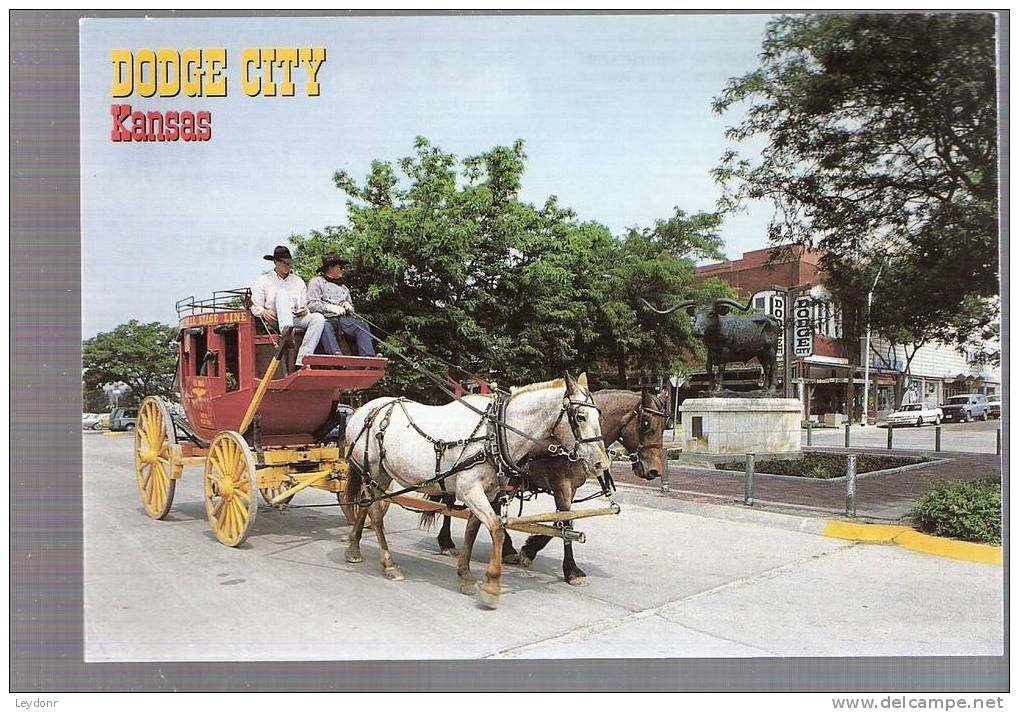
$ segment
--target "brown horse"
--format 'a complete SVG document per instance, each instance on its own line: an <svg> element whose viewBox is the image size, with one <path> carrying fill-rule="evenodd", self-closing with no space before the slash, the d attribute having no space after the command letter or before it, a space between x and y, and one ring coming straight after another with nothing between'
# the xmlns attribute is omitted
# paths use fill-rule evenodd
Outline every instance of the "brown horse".
<svg viewBox="0 0 1019 712"><path fill-rule="evenodd" d="M659 476L665 465L662 437L667 418L668 389L656 394L645 388L641 393L612 389L598 391L592 394L601 412L602 435L606 447L619 440L630 456L634 474L642 479L651 480ZM586 482L587 474L581 463L568 461L560 456L533 460L528 464L525 491L553 493L558 511L569 511L576 491ZM542 535L530 535L519 554L514 548L508 532L504 534L502 560L506 563L517 563L528 567L552 537ZM581 585L586 581L585 573L576 565L571 541L564 540L563 572L566 581L572 585ZM445 516L437 538L441 553L450 556L458 555L450 533L450 516ZM470 553L480 524L471 516L465 529L464 548L468 551L460 552L461 560L470 560ZM434 513L426 513L420 518L426 527L434 520ZM452 506L452 498L439 496L432 498Z"/></svg>

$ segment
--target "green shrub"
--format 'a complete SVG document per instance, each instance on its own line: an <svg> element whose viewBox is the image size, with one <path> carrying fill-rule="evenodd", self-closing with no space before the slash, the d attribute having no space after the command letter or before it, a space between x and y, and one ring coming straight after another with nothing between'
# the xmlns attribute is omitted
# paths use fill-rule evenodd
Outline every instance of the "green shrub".
<svg viewBox="0 0 1019 712"><path fill-rule="evenodd" d="M931 534L972 541L1001 544L1001 483L992 479L965 482L959 481L942 484L928 492L919 502L911 515L917 529Z"/></svg>
<svg viewBox="0 0 1019 712"><path fill-rule="evenodd" d="M755 462L755 471L759 473L795 476L819 479L830 479L844 476L846 467L846 455L827 453L818 453L810 452L797 458L785 459L759 460ZM857 455L857 475L874 471L895 468L928 461L926 457L902 457L878 455ZM745 460L717 464L716 469L741 470L745 468Z"/></svg>

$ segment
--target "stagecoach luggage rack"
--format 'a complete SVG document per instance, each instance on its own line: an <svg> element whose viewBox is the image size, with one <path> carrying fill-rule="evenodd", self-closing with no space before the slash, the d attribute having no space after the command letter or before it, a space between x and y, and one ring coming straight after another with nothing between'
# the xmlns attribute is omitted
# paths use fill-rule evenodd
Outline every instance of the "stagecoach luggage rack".
<svg viewBox="0 0 1019 712"><path fill-rule="evenodd" d="M251 291L247 288L214 291L212 297L198 300L193 295L180 300L175 303L176 310L179 318L193 315L213 312L250 309L251 303Z"/></svg>

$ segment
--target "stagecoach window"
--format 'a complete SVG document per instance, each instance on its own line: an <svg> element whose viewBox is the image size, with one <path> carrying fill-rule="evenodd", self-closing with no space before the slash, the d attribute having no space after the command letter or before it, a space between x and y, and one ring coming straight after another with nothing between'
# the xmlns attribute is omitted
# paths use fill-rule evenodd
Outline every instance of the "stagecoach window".
<svg viewBox="0 0 1019 712"><path fill-rule="evenodd" d="M207 337L204 328L196 334L196 330L189 331L190 346L190 366L192 370L192 375L202 375L201 370L205 362L208 349Z"/></svg>
<svg viewBox="0 0 1019 712"><path fill-rule="evenodd" d="M224 367L226 371L220 375L225 375L226 380L225 383L227 391L239 390L239 359L238 332L236 328L222 332L223 344L223 348L225 356Z"/></svg>

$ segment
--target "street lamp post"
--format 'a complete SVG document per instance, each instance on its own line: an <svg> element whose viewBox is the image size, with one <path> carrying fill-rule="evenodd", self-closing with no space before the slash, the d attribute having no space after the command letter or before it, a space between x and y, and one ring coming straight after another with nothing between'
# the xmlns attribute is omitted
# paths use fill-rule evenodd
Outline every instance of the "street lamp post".
<svg viewBox="0 0 1019 712"><path fill-rule="evenodd" d="M873 294L875 290L883 268L883 264L878 270L871 288L868 293L867 304L867 321L864 352L863 354L864 370L864 384L863 403L861 419L861 426L866 426L868 422L869 387L870 383L869 376L869 368L870 358L869 354L871 346L871 310Z"/></svg>

